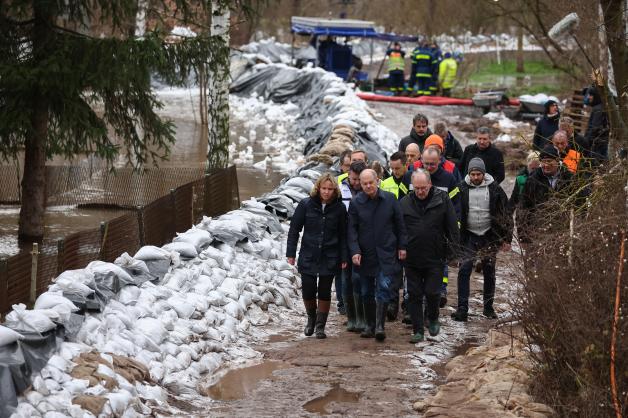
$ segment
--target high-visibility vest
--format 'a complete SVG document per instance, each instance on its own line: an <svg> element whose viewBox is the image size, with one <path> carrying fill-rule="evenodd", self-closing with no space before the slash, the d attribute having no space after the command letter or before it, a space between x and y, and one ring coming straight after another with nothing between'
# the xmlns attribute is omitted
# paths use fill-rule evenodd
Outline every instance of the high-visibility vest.
<svg viewBox="0 0 628 418"><path fill-rule="evenodd" d="M347 173L343 173L338 176L337 178L337 182L339 186L340 186L343 180L347 178L348 178L348 171Z"/></svg>
<svg viewBox="0 0 628 418"><path fill-rule="evenodd" d="M394 177L391 176L386 179L380 182L380 189L394 194L397 199L399 199L399 191L401 190L404 194L408 194L408 187L401 181L398 185L395 181Z"/></svg>
<svg viewBox="0 0 628 418"><path fill-rule="evenodd" d="M405 62L404 55L401 51L391 50L388 55L388 72L393 71L404 70L405 66Z"/></svg>
<svg viewBox="0 0 628 418"><path fill-rule="evenodd" d="M570 149L567 153L562 162L571 173L576 173L580 161L581 155L581 154L576 151L572 149Z"/></svg>
<svg viewBox="0 0 628 418"><path fill-rule="evenodd" d="M440 63L439 68L439 74L438 78L442 88L445 89L451 89L454 85L456 80L457 72L457 62L452 58L446 58Z"/></svg>

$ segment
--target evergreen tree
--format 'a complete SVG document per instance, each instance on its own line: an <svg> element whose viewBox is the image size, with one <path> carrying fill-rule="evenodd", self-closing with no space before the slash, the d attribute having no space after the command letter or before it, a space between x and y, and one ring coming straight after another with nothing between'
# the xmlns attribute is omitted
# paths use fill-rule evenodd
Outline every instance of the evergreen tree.
<svg viewBox="0 0 628 418"><path fill-rule="evenodd" d="M19 239L27 241L41 240L44 233L45 191L45 161L56 155L71 158L80 154L93 154L111 162L121 153L125 154L129 163L136 167L167 157L169 148L174 141L174 125L162 119L154 112L162 106L150 89L151 76L157 76L171 85L184 85L191 72L203 65L223 65L226 58L224 40L206 35L209 31L201 31L198 37L184 39L176 43L168 43L157 30L148 31L140 38L133 37L135 17L138 7L138 0L0 0L0 155L6 160L15 159L22 150L25 156L21 209L19 221ZM181 25L206 17L204 2L170 0L168 10L176 10ZM223 51L215 55L211 51Z"/></svg>

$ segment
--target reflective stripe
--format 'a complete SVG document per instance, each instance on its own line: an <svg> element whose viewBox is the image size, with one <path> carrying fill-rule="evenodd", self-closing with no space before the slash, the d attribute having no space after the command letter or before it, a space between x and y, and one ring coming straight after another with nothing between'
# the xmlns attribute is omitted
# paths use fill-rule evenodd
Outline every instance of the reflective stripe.
<svg viewBox="0 0 628 418"><path fill-rule="evenodd" d="M426 54L418 54L413 57L418 60L418 59L422 59L431 60L432 57L430 55Z"/></svg>
<svg viewBox="0 0 628 418"><path fill-rule="evenodd" d="M430 79L432 75L429 73L416 73L416 77L430 77Z"/></svg>
<svg viewBox="0 0 628 418"><path fill-rule="evenodd" d="M450 191L449 194L450 199L453 199L460 191L461 190L457 187L456 187Z"/></svg>
<svg viewBox="0 0 628 418"><path fill-rule="evenodd" d="M348 178L348 173L342 173L344 174L340 174L337 178L337 181L338 185L341 185L342 181L347 178Z"/></svg>
<svg viewBox="0 0 628 418"><path fill-rule="evenodd" d="M399 199L399 190L401 190L404 194L408 194L408 188L403 182L399 184L396 183L393 176L391 176L386 179L380 182L380 189L394 194L397 199Z"/></svg>
<svg viewBox="0 0 628 418"><path fill-rule="evenodd" d="M442 282L446 284L448 284L448 278L447 276L443 276L443 278Z"/></svg>

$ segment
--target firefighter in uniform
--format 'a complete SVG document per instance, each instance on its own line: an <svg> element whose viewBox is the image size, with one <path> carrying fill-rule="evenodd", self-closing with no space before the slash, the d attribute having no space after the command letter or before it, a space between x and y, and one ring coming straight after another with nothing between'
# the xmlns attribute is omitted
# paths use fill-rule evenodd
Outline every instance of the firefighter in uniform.
<svg viewBox="0 0 628 418"><path fill-rule="evenodd" d="M380 188L385 191L392 193L399 200L408 194L410 187L410 174L408 170L406 157L404 152L396 151L390 158L390 168L393 175L380 182ZM391 293L393 296L388 304L387 317L388 321L394 321L397 317L399 309L399 291L402 287L403 283L403 270L394 276L391 285Z"/></svg>
<svg viewBox="0 0 628 418"><path fill-rule="evenodd" d="M395 96L402 95L404 88L404 80L405 58L405 52L401 49L401 45L397 42L395 42L392 49L389 49L386 54L388 58L388 72L389 76L388 81L390 90Z"/></svg>
<svg viewBox="0 0 628 418"><path fill-rule="evenodd" d="M419 96L431 94L429 87L431 82L432 74L432 64L433 58L428 45L424 44L413 58L416 63L416 71L415 73L418 85L415 93Z"/></svg>

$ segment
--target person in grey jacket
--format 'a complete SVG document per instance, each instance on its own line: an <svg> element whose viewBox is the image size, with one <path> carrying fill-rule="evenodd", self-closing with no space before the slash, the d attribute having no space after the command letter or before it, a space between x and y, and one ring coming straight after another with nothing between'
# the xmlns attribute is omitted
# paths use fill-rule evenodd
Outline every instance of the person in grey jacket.
<svg viewBox="0 0 628 418"><path fill-rule="evenodd" d="M359 276L359 282L367 324L360 337L371 338L375 336L377 340L382 341L386 338L384 326L388 304L392 296L391 291L392 277L402 269L399 260L404 261L406 254L406 233L398 201L393 194L379 189L377 175L371 168L360 173L360 182L362 190L351 202L349 208L349 225L347 233L350 253L354 268Z"/></svg>
<svg viewBox="0 0 628 418"><path fill-rule="evenodd" d="M432 186L430 174L426 169L417 169L412 175L413 192L404 197L400 203L408 236L407 255L405 266L408 292L408 311L412 320L413 334L410 342L415 343L422 341L424 337L423 298L427 298L427 315L429 322L428 328L431 336L437 336L440 330L439 315L439 305L443 268L444 264L455 257L459 240L458 226L456 213L447 192Z"/></svg>
<svg viewBox="0 0 628 418"><path fill-rule="evenodd" d="M468 173L459 187L461 194L461 220L460 229L464 254L458 274L458 302L457 311L452 314L452 318L457 321L468 321L468 302L470 291L470 277L476 257L480 254L484 278L483 289L484 306L483 315L492 319L498 318L493 306L496 279L495 272L496 256L499 249L506 251L510 250L513 230L513 221L508 205L508 199L504 191L486 170L484 162L481 158L472 158L468 165Z"/></svg>

